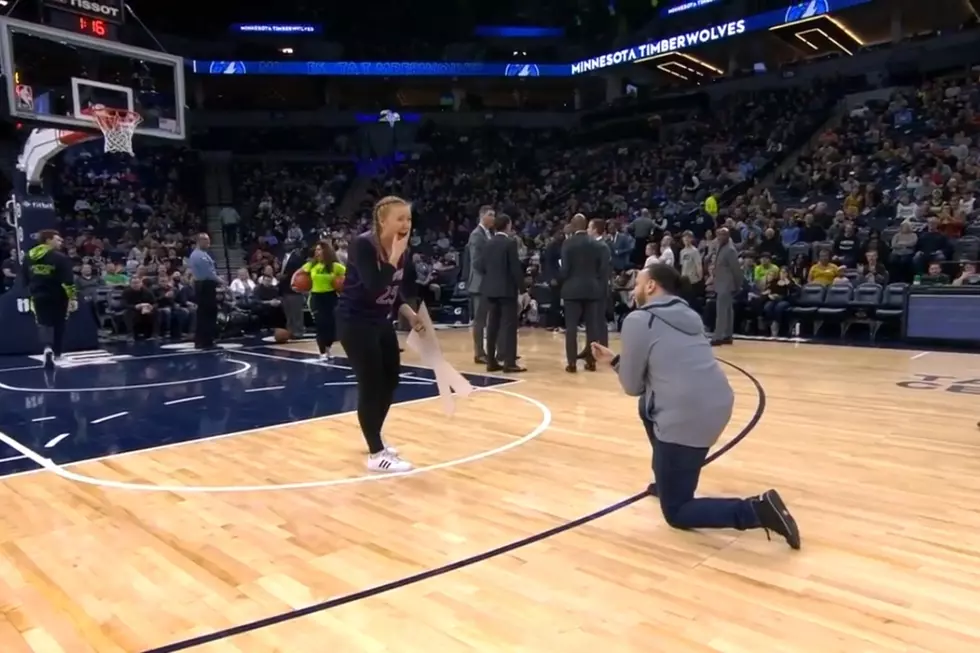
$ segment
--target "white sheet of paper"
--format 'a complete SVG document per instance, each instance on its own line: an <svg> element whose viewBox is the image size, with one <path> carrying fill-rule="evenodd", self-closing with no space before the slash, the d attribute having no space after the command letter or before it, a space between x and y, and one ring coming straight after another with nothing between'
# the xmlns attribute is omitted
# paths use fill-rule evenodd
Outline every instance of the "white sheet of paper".
<svg viewBox="0 0 980 653"><path fill-rule="evenodd" d="M406 340L406 345L421 358L423 365L432 368L436 379L436 384L446 413L452 414L455 409L454 394L464 398L473 392L472 386L466 378L452 367L445 359L435 334L435 329L426 307L423 302L417 313L425 327L421 332L415 331L410 332Z"/></svg>

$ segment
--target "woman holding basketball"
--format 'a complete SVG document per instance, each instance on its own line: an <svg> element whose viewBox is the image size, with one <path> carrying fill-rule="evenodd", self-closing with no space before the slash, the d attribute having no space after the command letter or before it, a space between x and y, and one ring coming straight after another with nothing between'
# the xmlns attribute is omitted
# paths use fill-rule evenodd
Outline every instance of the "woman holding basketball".
<svg viewBox="0 0 980 653"><path fill-rule="evenodd" d="M400 296L403 302L398 311L416 329L422 328L416 312L408 303L416 298L416 275L408 247L411 227L411 205L398 196L386 196L374 206L371 231L354 238L349 245L345 282L339 296L336 310L338 334L356 379L358 395L357 413L360 426L369 450L367 466L370 471L390 473L410 471L413 465L399 457L397 450L386 445L382 437L382 429L399 382L400 366L400 350L393 323L393 306Z"/></svg>
<svg viewBox="0 0 980 653"><path fill-rule="evenodd" d="M336 332L335 310L337 303L338 289L342 287L346 270L345 266L340 262L330 242L324 239L315 246L313 258L304 264L294 275L293 287L301 290L305 285L309 291L308 307L314 320L317 344L321 360L325 361L330 358ZM300 278L305 275L309 275L309 282Z"/></svg>

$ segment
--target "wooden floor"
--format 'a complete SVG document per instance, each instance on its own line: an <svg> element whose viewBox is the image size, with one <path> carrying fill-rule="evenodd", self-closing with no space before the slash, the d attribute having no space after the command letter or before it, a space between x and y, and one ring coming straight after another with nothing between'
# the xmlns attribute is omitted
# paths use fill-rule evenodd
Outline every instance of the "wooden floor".
<svg viewBox="0 0 980 653"><path fill-rule="evenodd" d="M779 653L966 652L979 649L980 632L980 402L975 394L936 389L910 389L896 385L919 373L980 380L980 357L741 341L717 353L755 376L764 388L764 415L755 430L703 474L703 493L747 495L777 486L793 510L804 534L803 550L796 552L758 532L677 532L664 525L655 502L649 498L586 525L471 566L362 600L193 648L198 653L543 652ZM0 652L138 652L295 609L479 554L601 509L641 490L650 479L648 445L635 418L635 401L622 395L612 372L564 374L560 339L538 331L521 336L523 361L530 369L521 384L504 388L546 405L553 418L541 436L494 456L405 478L303 489L259 492L138 492L74 483L49 472L0 480ZM353 416L76 465L73 471L96 478L143 483L253 485L362 476L363 448ZM538 404L513 395L481 391L447 417L436 400L393 408L387 433L417 465L432 465L500 447L530 433L543 419ZM749 422L762 400L749 377L726 367L738 397L729 438ZM473 370L467 332L440 333L447 354L464 370Z"/></svg>

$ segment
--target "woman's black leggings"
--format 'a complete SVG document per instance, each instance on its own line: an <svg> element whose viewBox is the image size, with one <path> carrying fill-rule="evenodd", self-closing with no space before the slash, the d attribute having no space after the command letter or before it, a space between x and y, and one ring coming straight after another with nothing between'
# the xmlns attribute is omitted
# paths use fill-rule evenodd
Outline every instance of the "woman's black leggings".
<svg viewBox="0 0 980 653"><path fill-rule="evenodd" d="M390 322L377 324L349 318L338 321L339 338L356 379L358 396L357 411L359 424L371 454L380 453L384 448L381 432L399 382L400 366L400 348L395 331Z"/></svg>
<svg viewBox="0 0 980 653"><path fill-rule="evenodd" d="M314 320L317 344L320 354L325 354L336 340L336 330L335 309L337 301L337 292L325 292L323 293L310 293L309 298L309 307Z"/></svg>

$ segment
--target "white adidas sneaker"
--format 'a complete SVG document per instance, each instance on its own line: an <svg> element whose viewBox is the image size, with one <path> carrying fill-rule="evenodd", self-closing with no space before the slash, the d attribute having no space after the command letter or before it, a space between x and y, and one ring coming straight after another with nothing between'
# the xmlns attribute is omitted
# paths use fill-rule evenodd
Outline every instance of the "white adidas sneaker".
<svg viewBox="0 0 980 653"><path fill-rule="evenodd" d="M390 449L386 449L378 453L369 455L367 465L369 471L384 473L400 473L407 472L413 469L412 464L400 458L397 453L393 453Z"/></svg>

